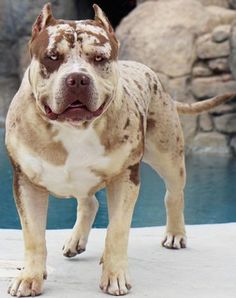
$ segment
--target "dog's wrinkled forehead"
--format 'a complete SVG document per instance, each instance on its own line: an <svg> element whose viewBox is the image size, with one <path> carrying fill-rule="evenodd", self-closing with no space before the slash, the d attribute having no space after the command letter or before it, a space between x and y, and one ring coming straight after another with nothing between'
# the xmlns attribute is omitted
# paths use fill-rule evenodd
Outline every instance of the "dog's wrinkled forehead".
<svg viewBox="0 0 236 298"><path fill-rule="evenodd" d="M48 53L58 51L62 53L69 50L68 49L77 47L80 53L88 54L94 52L99 52L104 55L108 59L115 59L117 54L115 50L115 45L112 44L112 40L110 39L108 34L102 27L98 26L95 22L91 21L77 21L73 22L55 25L47 27L48 38L48 42L47 49Z"/></svg>
<svg viewBox="0 0 236 298"><path fill-rule="evenodd" d="M57 52L60 54L65 54L69 50L73 48L78 47L81 55L83 51L85 55L96 51L103 55L108 59L115 60L117 57L117 47L116 45L109 36L109 34L101 27L95 24L91 21L77 21L73 22L67 23L62 23L47 27L44 31L40 33L38 37L32 42L31 47L31 55L39 58L43 55L52 54Z"/></svg>

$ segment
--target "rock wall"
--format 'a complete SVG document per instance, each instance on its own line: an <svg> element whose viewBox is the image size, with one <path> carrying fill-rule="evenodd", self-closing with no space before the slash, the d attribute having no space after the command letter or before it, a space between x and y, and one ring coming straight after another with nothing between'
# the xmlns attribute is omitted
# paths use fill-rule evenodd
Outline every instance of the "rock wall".
<svg viewBox="0 0 236 298"><path fill-rule="evenodd" d="M220 0L158 0L156 1L138 1L143 2L125 18L117 29L117 35L121 43L120 58L139 61L151 67L159 76L164 86L176 101L193 102L230 92L236 92L236 26L234 22L236 18L236 11L230 8L236 7L236 1ZM202 153L226 155L236 154L236 102L231 102L220 106L208 113L197 116L181 116L182 123L185 135L187 151L194 153Z"/></svg>

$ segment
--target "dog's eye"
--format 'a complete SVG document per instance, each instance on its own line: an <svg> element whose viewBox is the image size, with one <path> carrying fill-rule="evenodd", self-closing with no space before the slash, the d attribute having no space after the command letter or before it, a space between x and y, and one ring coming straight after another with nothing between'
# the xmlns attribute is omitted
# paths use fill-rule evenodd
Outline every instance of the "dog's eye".
<svg viewBox="0 0 236 298"><path fill-rule="evenodd" d="M59 57L58 54L50 54L52 55L48 55L48 58L54 61L58 60Z"/></svg>
<svg viewBox="0 0 236 298"><path fill-rule="evenodd" d="M97 62L101 62L105 60L105 58L104 57L100 55L96 55L94 58L94 61Z"/></svg>

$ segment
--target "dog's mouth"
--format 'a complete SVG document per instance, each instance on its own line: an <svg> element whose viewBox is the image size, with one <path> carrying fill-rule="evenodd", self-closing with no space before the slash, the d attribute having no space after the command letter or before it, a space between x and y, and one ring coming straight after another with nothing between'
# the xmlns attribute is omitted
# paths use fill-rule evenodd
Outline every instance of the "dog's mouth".
<svg viewBox="0 0 236 298"><path fill-rule="evenodd" d="M95 111L90 111L85 104L82 103L78 100L76 100L68 106L67 107L62 113L54 113L51 108L47 105L45 105L45 112L47 116L50 120L69 121L87 121L92 119L101 115L104 110L104 108L106 104L106 102L105 102Z"/></svg>

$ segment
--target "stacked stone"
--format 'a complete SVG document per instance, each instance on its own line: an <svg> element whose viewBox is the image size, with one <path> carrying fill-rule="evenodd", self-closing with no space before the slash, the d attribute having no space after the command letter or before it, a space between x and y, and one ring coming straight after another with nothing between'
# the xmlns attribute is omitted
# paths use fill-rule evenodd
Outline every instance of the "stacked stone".
<svg viewBox="0 0 236 298"><path fill-rule="evenodd" d="M197 60L193 66L192 73L191 90L196 100L200 100L227 93L236 93L236 82L231 72L230 61L230 45L231 25L219 25L210 33L205 34L199 37L196 42L196 46ZM193 147L195 150L204 149L204 144L214 143L215 147L222 148L221 153L229 154L232 149L236 152L236 105L233 101L220 106L213 110L208 114L204 114L199 117L199 134L195 137Z"/></svg>

